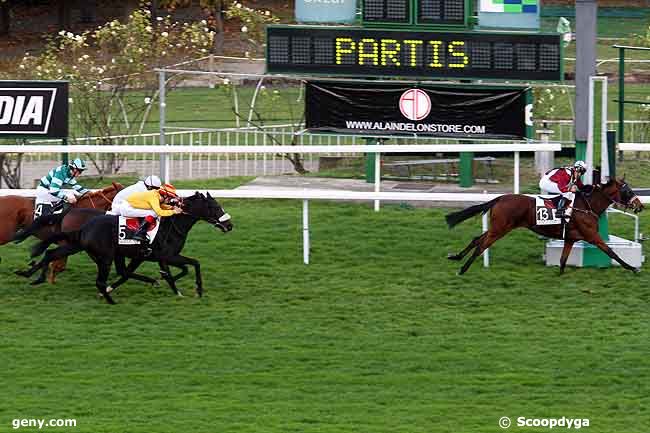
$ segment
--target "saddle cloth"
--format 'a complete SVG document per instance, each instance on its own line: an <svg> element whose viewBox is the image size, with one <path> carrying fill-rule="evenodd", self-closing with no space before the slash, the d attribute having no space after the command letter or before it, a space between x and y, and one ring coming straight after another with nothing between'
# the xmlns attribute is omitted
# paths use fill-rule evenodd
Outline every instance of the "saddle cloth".
<svg viewBox="0 0 650 433"><path fill-rule="evenodd" d="M556 216L557 208L557 204L561 196L557 195L553 195L549 196L537 196L535 206L536 225L550 225L561 224L561 219Z"/></svg>
<svg viewBox="0 0 650 433"><path fill-rule="evenodd" d="M145 218L135 218L119 216L118 225L118 245L138 245L141 243L137 240L132 238L133 236L140 226L141 221ZM157 218L153 227L150 227L147 233L150 245L153 242L158 232L160 225L160 218Z"/></svg>
<svg viewBox="0 0 650 433"><path fill-rule="evenodd" d="M46 216L52 214L58 214L63 212L64 206L56 206L56 209L54 209L55 206L48 202L43 202L36 199L34 206L34 219L42 216Z"/></svg>

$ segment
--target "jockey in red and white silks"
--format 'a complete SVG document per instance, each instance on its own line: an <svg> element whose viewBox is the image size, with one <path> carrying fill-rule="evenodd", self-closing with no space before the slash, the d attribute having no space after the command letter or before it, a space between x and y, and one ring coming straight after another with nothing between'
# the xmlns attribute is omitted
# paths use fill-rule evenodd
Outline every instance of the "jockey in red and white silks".
<svg viewBox="0 0 650 433"><path fill-rule="evenodd" d="M575 192L584 187L580 177L586 173L587 165L582 161L576 161L573 166L554 169L547 172L542 178L539 183L540 189L549 193L560 194L569 202L566 212L566 217L571 215L573 203L575 199ZM564 214L563 201L561 201L557 213L561 216Z"/></svg>

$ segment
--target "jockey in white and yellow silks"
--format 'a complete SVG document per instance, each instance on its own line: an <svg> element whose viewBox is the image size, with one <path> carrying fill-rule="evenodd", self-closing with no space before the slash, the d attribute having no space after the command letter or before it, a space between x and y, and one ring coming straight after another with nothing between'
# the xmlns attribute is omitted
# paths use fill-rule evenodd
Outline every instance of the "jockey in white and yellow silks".
<svg viewBox="0 0 650 433"><path fill-rule="evenodd" d="M179 207L172 205L178 198L175 187L169 184L164 184L158 189L154 189L143 192L137 192L130 195L124 203L119 208L120 215L127 217L145 218L138 230L134 235L134 238L142 241L146 240L146 234L150 225L155 222L156 217L168 217L183 212Z"/></svg>

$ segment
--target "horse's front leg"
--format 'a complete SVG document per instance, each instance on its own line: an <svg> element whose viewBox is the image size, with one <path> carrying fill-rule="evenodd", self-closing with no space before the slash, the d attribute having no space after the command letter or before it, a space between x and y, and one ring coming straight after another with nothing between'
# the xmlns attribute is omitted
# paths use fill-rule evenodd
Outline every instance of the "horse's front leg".
<svg viewBox="0 0 650 433"><path fill-rule="evenodd" d="M610 257L615 260L625 269L632 271L636 273L640 272L640 268L635 268L624 261L608 246L597 233L592 239L584 239L588 242L596 246L604 252Z"/></svg>
<svg viewBox="0 0 650 433"><path fill-rule="evenodd" d="M133 273L143 263L143 259L132 259L127 268L125 258L125 257L121 255L115 257L116 272L121 276L118 280L108 286L106 290L109 294L131 278L151 284L157 283L157 281L151 278Z"/></svg>
<svg viewBox="0 0 650 433"><path fill-rule="evenodd" d="M181 255L178 255L164 260L169 265L180 267L185 265L189 265L193 266L195 271L196 287L196 293L200 298L203 294L203 289L201 272L200 267L200 263L195 259L186 257Z"/></svg>
<svg viewBox="0 0 650 433"><path fill-rule="evenodd" d="M173 292L178 296L183 296L181 292L178 289L176 285L176 281L173 276L170 270L168 263L165 261L159 261L160 273L163 278L168 284Z"/></svg>
<svg viewBox="0 0 650 433"><path fill-rule="evenodd" d="M575 241L571 240L565 240L564 243L562 252L560 260L560 276L564 272L567 261Z"/></svg>

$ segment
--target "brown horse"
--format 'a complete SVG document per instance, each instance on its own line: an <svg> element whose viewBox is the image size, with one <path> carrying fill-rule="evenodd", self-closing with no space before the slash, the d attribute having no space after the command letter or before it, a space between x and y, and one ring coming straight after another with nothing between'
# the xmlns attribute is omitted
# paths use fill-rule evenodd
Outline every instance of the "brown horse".
<svg viewBox="0 0 650 433"><path fill-rule="evenodd" d="M13 239L17 230L29 226L34 220L34 198L11 195L0 197L0 234L0 245L4 245ZM124 187L120 184L113 181L112 185L101 190L87 193L80 197L74 207L96 209L104 211L110 209L114 197ZM77 230L85 221L80 220L72 215L68 219L67 214L61 223L45 226L36 233L37 238L44 239L60 231L70 231ZM64 270L66 259L52 263L50 270L49 282L54 282L56 274Z"/></svg>
<svg viewBox="0 0 650 433"><path fill-rule="evenodd" d="M536 225L535 197L516 194L507 194L485 203L473 206L446 216L446 220L450 228L475 215L490 211L490 227L488 231L473 239L467 247L459 253L447 256L451 260L461 261L473 248L473 253L463 265L459 274L465 273L475 259L495 242L516 228L526 228L545 237L562 239L565 232L564 245L560 261L560 274L564 271L570 252L575 242L583 240L594 245L618 262L626 269L638 272L639 270L626 263L603 241L598 232L598 218L612 203L628 208L632 207L636 213L642 211L644 206L625 181L612 179L607 183L594 186L588 194L578 194L575 200L572 218L563 231L562 225Z"/></svg>

